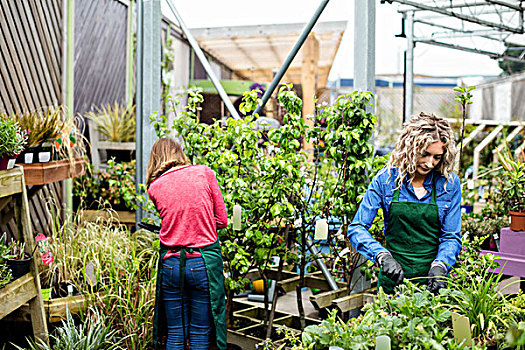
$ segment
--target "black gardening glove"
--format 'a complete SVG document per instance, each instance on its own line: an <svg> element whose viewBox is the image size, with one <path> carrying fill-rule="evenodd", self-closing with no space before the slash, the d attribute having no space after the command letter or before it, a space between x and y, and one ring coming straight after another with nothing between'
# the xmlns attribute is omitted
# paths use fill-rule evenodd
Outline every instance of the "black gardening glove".
<svg viewBox="0 0 525 350"><path fill-rule="evenodd" d="M382 268L382 273L397 284L401 283L404 278L404 272L400 264L394 259L390 253L386 252L378 256L379 263Z"/></svg>
<svg viewBox="0 0 525 350"><path fill-rule="evenodd" d="M430 269L428 275L429 278L427 284L427 290L434 294L438 293L440 289L446 287L446 282L445 277L447 273L446 268L439 264L434 264Z"/></svg>

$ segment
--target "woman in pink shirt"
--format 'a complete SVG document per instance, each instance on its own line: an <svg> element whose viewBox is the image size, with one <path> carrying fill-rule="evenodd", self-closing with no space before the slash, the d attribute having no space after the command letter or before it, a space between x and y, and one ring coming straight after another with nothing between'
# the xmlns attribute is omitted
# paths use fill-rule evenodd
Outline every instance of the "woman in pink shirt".
<svg viewBox="0 0 525 350"><path fill-rule="evenodd" d="M191 350L210 349L210 339L215 339L218 349L226 349L226 333L224 280L221 255L217 232L217 228L227 227L227 218L225 206L215 175L207 166L190 164L181 147L176 141L170 138L160 138L153 146L147 170L147 180L148 194L159 212L162 224L159 235L161 243L161 252L157 277L157 295L155 308L153 341L155 345L167 331L166 350L183 349L188 339ZM214 332L214 338L209 337Z"/></svg>

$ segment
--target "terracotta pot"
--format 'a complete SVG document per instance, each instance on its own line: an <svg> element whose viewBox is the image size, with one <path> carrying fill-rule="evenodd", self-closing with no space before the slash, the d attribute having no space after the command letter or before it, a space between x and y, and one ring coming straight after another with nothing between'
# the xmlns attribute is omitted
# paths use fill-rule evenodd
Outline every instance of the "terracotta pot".
<svg viewBox="0 0 525 350"><path fill-rule="evenodd" d="M5 156L0 158L0 170L5 170L13 168L16 161L16 159L18 155L13 155L15 156Z"/></svg>
<svg viewBox="0 0 525 350"><path fill-rule="evenodd" d="M525 231L525 212L521 212L509 211L509 214L511 218L510 229L514 231Z"/></svg>

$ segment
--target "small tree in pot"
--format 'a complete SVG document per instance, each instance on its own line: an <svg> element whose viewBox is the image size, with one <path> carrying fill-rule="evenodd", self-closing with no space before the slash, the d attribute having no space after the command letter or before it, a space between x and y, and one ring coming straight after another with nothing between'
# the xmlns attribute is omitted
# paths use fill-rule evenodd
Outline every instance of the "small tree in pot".
<svg viewBox="0 0 525 350"><path fill-rule="evenodd" d="M514 231L525 231L525 161L524 163L525 155L523 150L516 160L515 160L508 148L505 153L499 153L499 157L503 166L506 179L502 194L505 199L507 208L511 217L510 229Z"/></svg>

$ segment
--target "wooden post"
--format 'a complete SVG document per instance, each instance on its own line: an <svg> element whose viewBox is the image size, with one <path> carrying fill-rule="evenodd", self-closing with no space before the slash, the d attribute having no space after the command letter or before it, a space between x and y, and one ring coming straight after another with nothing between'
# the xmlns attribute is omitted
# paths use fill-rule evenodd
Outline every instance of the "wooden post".
<svg viewBox="0 0 525 350"><path fill-rule="evenodd" d="M308 128L313 126L313 120L306 119L309 116L313 116L315 109L315 105L314 101L316 90L316 84L319 56L319 42L314 33L310 33L304 45L301 50L302 52L301 80L303 100L303 106L302 111ZM303 147L308 155L309 161L313 161L313 145L304 141L303 143Z"/></svg>

